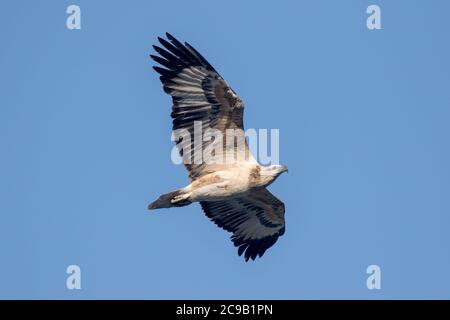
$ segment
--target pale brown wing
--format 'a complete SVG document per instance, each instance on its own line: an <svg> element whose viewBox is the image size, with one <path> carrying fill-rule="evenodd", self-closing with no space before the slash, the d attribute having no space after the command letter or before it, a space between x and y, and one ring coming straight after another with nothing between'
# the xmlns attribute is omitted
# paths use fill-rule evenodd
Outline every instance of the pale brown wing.
<svg viewBox="0 0 450 320"><path fill-rule="evenodd" d="M201 147L200 153L208 146L213 150L214 146L210 144L222 142L223 146L222 152L238 152L237 148L225 150L226 142L226 129L234 129L243 130L243 114L244 106L241 100L226 82L200 53L187 43L183 44L167 33L168 41L158 38L164 48L153 46L160 56L150 55L153 59L166 68L153 67L161 76L164 91L172 96L173 106L171 115L173 119L173 130L186 129L190 135L191 139L180 139L176 142L180 153L183 158L191 180L221 169L224 165L208 164L207 157L200 162L196 161L194 154ZM200 121L204 133L207 128L218 129L224 137L222 141L212 139L199 144L197 150L194 149L194 125L195 121ZM256 163L245 142L243 146L246 160L251 162ZM182 154L188 144L191 152L187 154Z"/></svg>
<svg viewBox="0 0 450 320"><path fill-rule="evenodd" d="M231 238L235 246L239 247L238 254L241 255L245 252L244 256L246 261L250 259L254 260L257 256L261 257L265 252L269 248L277 241L278 237L284 234L285 230L285 224L284 215L285 209L284 204L266 189L262 188L254 191L247 195L220 201L205 201L200 203L206 215L220 227L228 231L233 233Z"/></svg>

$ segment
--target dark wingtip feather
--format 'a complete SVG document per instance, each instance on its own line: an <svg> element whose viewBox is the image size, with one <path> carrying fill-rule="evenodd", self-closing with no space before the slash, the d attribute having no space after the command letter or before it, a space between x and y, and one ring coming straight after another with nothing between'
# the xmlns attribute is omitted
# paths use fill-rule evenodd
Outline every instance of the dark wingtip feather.
<svg viewBox="0 0 450 320"><path fill-rule="evenodd" d="M158 56L152 55L149 56L154 60L154 61L171 70L176 69L176 65L170 61L169 61Z"/></svg>
<svg viewBox="0 0 450 320"><path fill-rule="evenodd" d="M166 77L170 78L174 76L173 72L167 69L162 68L157 66L153 66L153 69L160 74L165 77Z"/></svg>
<svg viewBox="0 0 450 320"><path fill-rule="evenodd" d="M170 40L175 40L177 39L168 32L165 33L167 38Z"/></svg>
<svg viewBox="0 0 450 320"><path fill-rule="evenodd" d="M187 42L185 42L185 45L188 50L195 55L197 59L199 59L202 64L208 69L212 71L217 73L217 72L211 64L192 46Z"/></svg>
<svg viewBox="0 0 450 320"><path fill-rule="evenodd" d="M240 257L245 250L246 246L244 244L242 247L241 245L238 249L238 254Z"/></svg>
<svg viewBox="0 0 450 320"><path fill-rule="evenodd" d="M165 35L169 41L161 37L157 37L158 40L162 47L156 46L158 45L153 45L154 50L166 60L167 60L171 67L168 67L167 63L165 64L159 61L157 62L172 70L185 67L194 66L201 66L209 70L218 73L207 60L194 48L186 42L184 44L177 40L173 35L166 31ZM155 61L158 59L152 57Z"/></svg>
<svg viewBox="0 0 450 320"><path fill-rule="evenodd" d="M236 236L232 236L231 238L234 244L234 245L238 247L238 255L240 256L244 254L244 257L246 262L250 259L254 261L257 257L261 258L270 247L272 247L281 235L279 231L271 236L265 237L261 239L249 240L245 240L241 237L237 238Z"/></svg>

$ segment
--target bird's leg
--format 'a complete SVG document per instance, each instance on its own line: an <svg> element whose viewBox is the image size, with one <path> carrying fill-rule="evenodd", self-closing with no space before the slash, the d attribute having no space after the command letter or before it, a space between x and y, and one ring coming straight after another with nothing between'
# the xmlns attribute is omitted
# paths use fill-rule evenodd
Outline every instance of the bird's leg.
<svg viewBox="0 0 450 320"><path fill-rule="evenodd" d="M187 192L189 193L186 193L180 194L171 199L171 203L176 203L186 200L188 200L191 194L191 193Z"/></svg>

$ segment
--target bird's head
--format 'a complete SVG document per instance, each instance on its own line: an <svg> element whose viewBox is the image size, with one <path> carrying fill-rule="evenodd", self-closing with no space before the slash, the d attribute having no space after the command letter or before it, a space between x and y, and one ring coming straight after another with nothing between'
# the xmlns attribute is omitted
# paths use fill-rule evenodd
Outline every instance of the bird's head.
<svg viewBox="0 0 450 320"><path fill-rule="evenodd" d="M286 166L280 165L271 165L267 166L261 166L260 173L259 171L260 176L267 179L271 182L276 179L279 175L285 172L288 172L288 168Z"/></svg>

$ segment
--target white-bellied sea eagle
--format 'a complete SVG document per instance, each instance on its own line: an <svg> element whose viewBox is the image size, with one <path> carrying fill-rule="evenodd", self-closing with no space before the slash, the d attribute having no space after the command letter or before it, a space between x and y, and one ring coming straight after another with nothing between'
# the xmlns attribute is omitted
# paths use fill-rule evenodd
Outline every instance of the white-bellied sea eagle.
<svg viewBox="0 0 450 320"><path fill-rule="evenodd" d="M244 255L246 261L260 257L270 248L285 231L284 204L266 189L280 174L287 171L286 166L278 165L260 166L252 155L245 139L239 140L239 134L242 136L244 106L241 100L226 82L204 57L188 43L183 44L167 33L167 40L158 38L162 46L153 46L158 55L150 56L163 67L153 67L160 75L164 91L172 97L173 103L171 116L173 120L173 131L185 134L177 138L176 142L191 181L188 186L161 196L147 207L153 209L185 206L193 202L199 202L206 215L220 227L234 234L231 238L238 250L239 255ZM214 137L207 138L203 137L199 143L193 138L195 125L204 131L212 130ZM240 133L232 137L232 141L226 139L230 129Z"/></svg>

